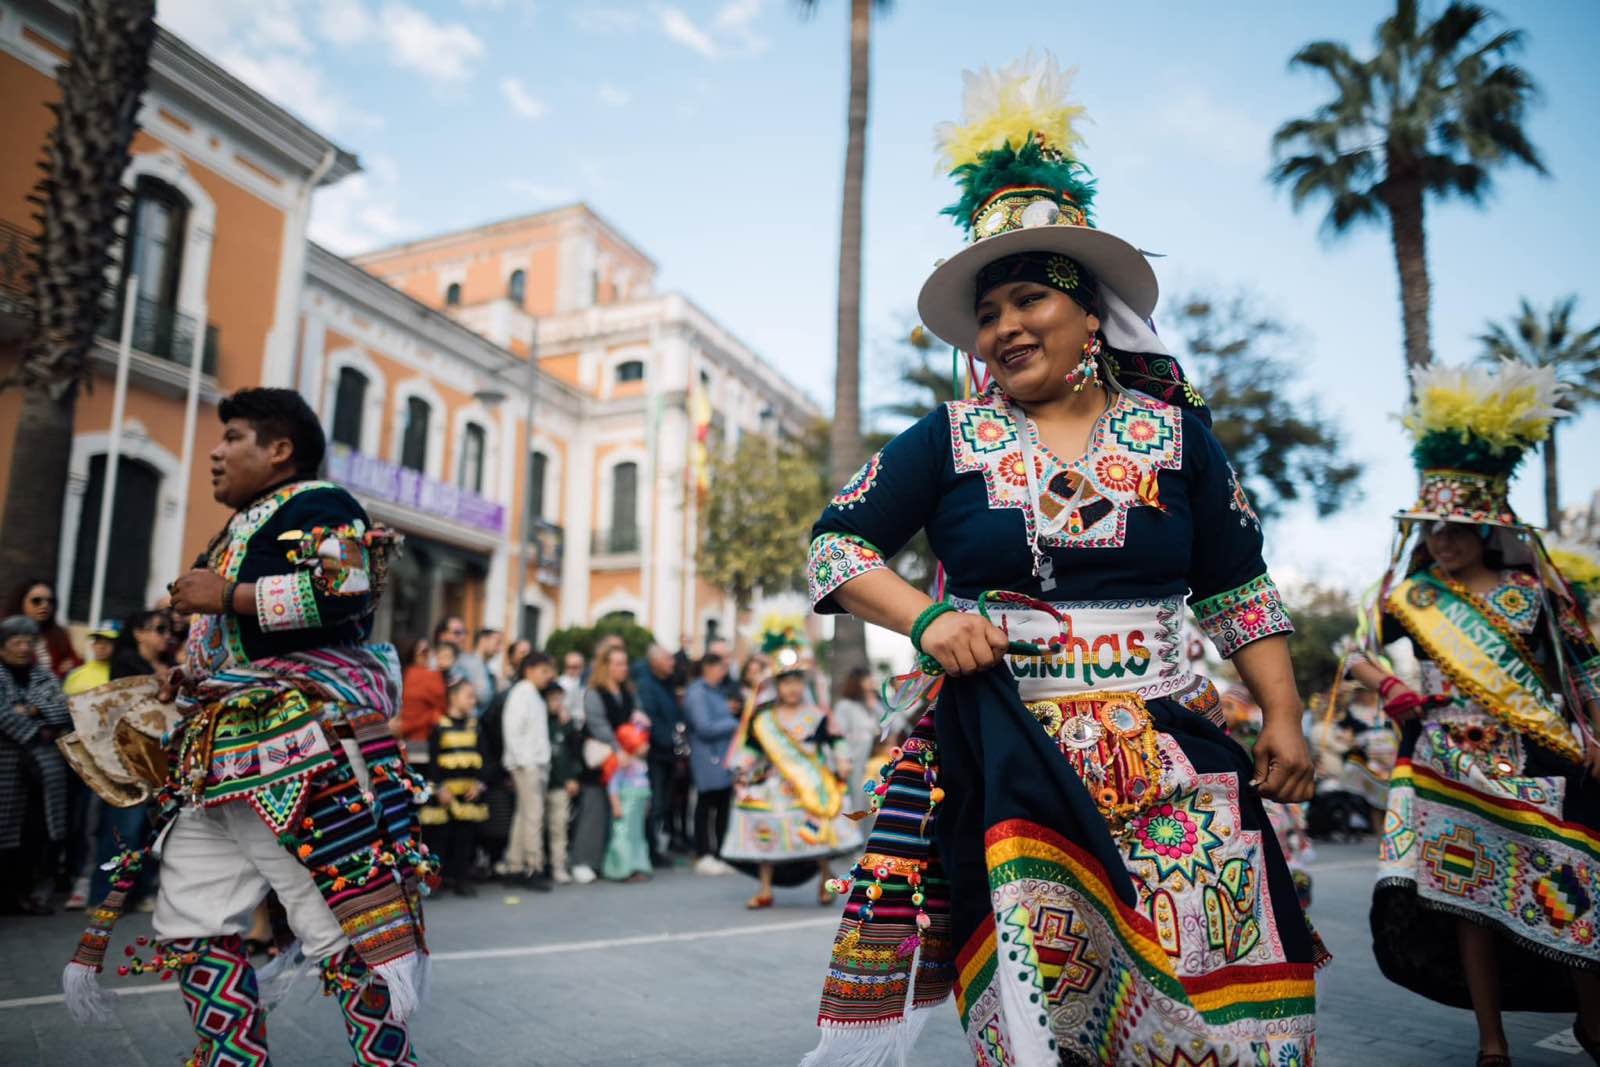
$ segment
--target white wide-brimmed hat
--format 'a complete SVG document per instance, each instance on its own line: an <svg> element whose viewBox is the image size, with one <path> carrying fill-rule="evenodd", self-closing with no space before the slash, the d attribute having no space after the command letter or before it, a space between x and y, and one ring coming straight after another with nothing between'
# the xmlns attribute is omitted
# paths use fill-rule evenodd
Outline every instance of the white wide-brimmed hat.
<svg viewBox="0 0 1600 1067"><path fill-rule="evenodd" d="M1068 102L1067 91L1073 72L1062 70L1053 56L1030 54L996 71L965 72L962 122L941 124L937 131L942 162L961 186L961 201L946 209L968 234L969 246L938 264L921 289L917 307L925 328L954 347L971 353L976 346L979 277L986 267L1002 259L1027 252L1067 258L1059 270L1075 277L1087 271L1124 321L1118 329L1131 342L1146 343L1154 338L1147 326L1134 329L1153 313L1159 292L1156 277L1144 253L1131 242L1094 226L1091 209L1096 184L1085 164L1071 154L1081 140L1073 125L1084 109Z"/></svg>

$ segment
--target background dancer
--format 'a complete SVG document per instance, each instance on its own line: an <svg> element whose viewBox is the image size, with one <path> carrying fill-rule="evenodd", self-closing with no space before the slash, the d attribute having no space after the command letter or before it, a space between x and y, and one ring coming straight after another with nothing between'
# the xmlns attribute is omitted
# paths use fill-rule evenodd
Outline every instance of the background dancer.
<svg viewBox="0 0 1600 1067"><path fill-rule="evenodd" d="M235 1065L267 1063L265 1008L243 941L252 913L272 889L309 958L322 961L325 993L337 998L356 1063L413 1063L405 1020L417 1003L424 959L419 876L426 869L413 806L427 791L405 765L387 723L399 703L399 670L394 648L367 640L393 541L342 488L313 479L326 447L321 426L297 392L246 388L221 402L222 439L210 455L214 498L237 510L196 567L170 585L174 608L192 615L186 664L160 692L163 699L177 698L180 712L152 843L121 856L111 894L89 913L91 923L63 977L69 1007L80 1020L105 1017L108 1004L94 982L126 894L159 841L161 871L152 959L133 958L118 971L174 970L200 1042L192 1062Z"/></svg>
<svg viewBox="0 0 1600 1067"><path fill-rule="evenodd" d="M1421 664L1420 693L1400 679L1374 647L1351 670L1355 678L1378 692L1389 715L1403 725L1399 756L1391 777L1371 916L1374 951L1386 977L1433 1000L1474 1011L1479 1029L1479 1067L1503 1067L1511 1062L1501 1011L1578 1011L1573 1033L1584 1050L1600 1063L1600 823L1600 748L1593 736L1600 723L1600 655L1582 612L1535 530L1521 523L1508 504L1509 480L1526 450L1546 437L1558 412L1555 372L1506 364L1497 371L1436 367L1415 374L1416 403L1406 417L1422 482L1417 504L1401 514L1393 559L1378 596L1380 642L1409 639Z"/></svg>

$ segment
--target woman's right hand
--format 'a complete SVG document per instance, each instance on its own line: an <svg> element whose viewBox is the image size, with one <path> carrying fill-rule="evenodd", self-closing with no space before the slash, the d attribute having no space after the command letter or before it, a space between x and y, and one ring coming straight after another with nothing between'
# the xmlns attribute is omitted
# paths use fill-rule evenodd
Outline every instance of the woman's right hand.
<svg viewBox="0 0 1600 1067"><path fill-rule="evenodd" d="M922 651L934 657L948 674L955 676L968 675L992 668L1000 662L1009 643L1008 635L978 615L956 611L945 613L934 620L922 634Z"/></svg>

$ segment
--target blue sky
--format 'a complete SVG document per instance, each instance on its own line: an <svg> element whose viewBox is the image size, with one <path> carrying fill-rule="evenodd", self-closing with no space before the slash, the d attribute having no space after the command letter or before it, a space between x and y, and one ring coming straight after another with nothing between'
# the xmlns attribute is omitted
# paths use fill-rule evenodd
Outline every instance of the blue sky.
<svg viewBox="0 0 1600 1067"><path fill-rule="evenodd" d="M844 140L848 2L828 0L807 20L789 0L677 0L676 4L485 0L161 0L164 23L361 157L368 171L318 195L312 235L345 253L583 198L660 263L662 287L685 292L821 402L831 398L839 202ZM1155 252L1164 293L1247 291L1294 328L1305 388L1344 429L1353 455L1367 463L1362 499L1331 520L1292 512L1269 528L1269 557L1278 573L1359 586L1381 571L1392 511L1410 501L1415 481L1393 413L1403 398L1397 282L1386 230L1369 229L1330 245L1319 238L1319 210L1296 214L1266 180L1269 134L1281 120L1308 112L1326 92L1311 76L1287 71L1286 60L1304 41L1331 36L1364 49L1389 5L1373 0L1314 6L1243 0L1224 5L1169 2L1054 3L1007 15L988 4L899 1L877 22L867 180L864 388L868 405L889 395L893 352L926 271L961 239L938 210L953 199L951 183L935 171L931 127L959 113L962 68L1005 63L1033 44L1080 68L1073 91L1092 117L1082 155L1100 179L1099 224ZM1600 320L1598 217L1589 188L1600 161L1593 135L1600 90L1589 65L1600 38L1600 7L1582 0L1500 3L1499 13L1529 34L1522 62L1536 75L1546 98L1529 123L1552 176L1504 171L1487 209L1429 204L1434 349L1442 361L1470 359L1485 320L1509 318L1524 294L1540 305L1577 291L1581 322ZM1587 499L1600 483L1600 415L1563 428L1563 487L1567 503ZM1526 518L1542 519L1535 457L1512 499Z"/></svg>

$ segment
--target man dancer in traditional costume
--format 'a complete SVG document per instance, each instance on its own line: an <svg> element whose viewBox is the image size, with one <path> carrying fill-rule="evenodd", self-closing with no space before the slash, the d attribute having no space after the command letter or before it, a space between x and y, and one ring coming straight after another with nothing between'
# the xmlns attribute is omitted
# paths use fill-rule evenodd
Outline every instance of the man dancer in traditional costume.
<svg viewBox="0 0 1600 1067"><path fill-rule="evenodd" d="M360 505L340 487L314 478L326 452L323 431L305 400L291 390L256 388L238 392L221 403L222 439L210 456L214 498L237 510L195 567L170 585L175 609L193 614L185 665L160 696L177 700L181 718L168 745L168 769L150 842L119 855L113 890L97 909L63 980L69 1006L80 1021L106 1017L109 1000L95 984L114 923L142 862L159 855L161 872L151 960L131 956L118 973L174 972L200 1039L192 1064L254 1065L267 1063L266 1007L242 940L256 906L273 890L308 958L321 961L325 994L337 998L357 1065L414 1063L405 1019L418 1004L426 963L420 903L422 878L432 874L414 814L427 789L408 769L385 724L398 707L399 673L394 647L367 641L394 537L371 523Z"/></svg>

